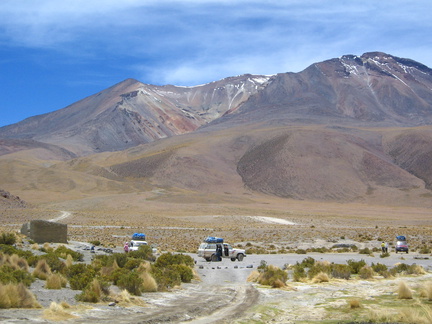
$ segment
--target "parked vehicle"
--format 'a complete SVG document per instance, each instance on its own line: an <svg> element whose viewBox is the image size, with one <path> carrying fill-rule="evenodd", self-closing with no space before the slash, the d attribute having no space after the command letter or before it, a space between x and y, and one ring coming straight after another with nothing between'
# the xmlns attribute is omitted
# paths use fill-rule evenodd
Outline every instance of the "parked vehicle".
<svg viewBox="0 0 432 324"><path fill-rule="evenodd" d="M397 240L395 250L396 253L401 252L409 253L409 249L406 238L405 236L397 236L396 238Z"/></svg>
<svg viewBox="0 0 432 324"><path fill-rule="evenodd" d="M233 261L237 260L242 261L246 255L245 250L241 249L233 248L229 243L224 243L222 238L208 237L200 245L198 249L198 256L203 258L207 261L220 261L224 258L229 258Z"/></svg>
<svg viewBox="0 0 432 324"><path fill-rule="evenodd" d="M132 251L137 251L141 245L148 245L147 241L144 239L146 239L146 235L143 233L135 233L132 235L132 239L130 242L126 242L124 248L124 250L126 253ZM152 252L154 255L157 251L157 249L153 247L152 248Z"/></svg>

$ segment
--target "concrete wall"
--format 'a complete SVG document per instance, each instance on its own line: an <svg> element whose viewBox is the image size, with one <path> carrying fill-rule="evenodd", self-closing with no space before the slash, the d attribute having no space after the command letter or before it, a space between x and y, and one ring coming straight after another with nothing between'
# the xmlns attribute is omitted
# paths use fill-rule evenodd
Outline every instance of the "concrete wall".
<svg viewBox="0 0 432 324"><path fill-rule="evenodd" d="M31 239L37 243L43 243L47 242L58 243L67 243L67 225L43 220L33 220L28 223L24 224L21 229L21 233L27 235Z"/></svg>

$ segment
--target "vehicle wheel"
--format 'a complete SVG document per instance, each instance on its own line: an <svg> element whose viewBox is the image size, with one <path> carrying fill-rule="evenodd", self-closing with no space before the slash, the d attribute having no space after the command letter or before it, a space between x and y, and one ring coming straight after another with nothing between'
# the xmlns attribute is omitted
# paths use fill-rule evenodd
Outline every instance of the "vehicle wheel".
<svg viewBox="0 0 432 324"><path fill-rule="evenodd" d="M211 258L205 258L206 261L209 262L211 261Z"/></svg>
<svg viewBox="0 0 432 324"><path fill-rule="evenodd" d="M244 255L243 254L239 254L237 257L238 261L242 261L244 257Z"/></svg>
<svg viewBox="0 0 432 324"><path fill-rule="evenodd" d="M237 259L235 258L231 258L231 262L232 260L233 262Z"/></svg>
<svg viewBox="0 0 432 324"><path fill-rule="evenodd" d="M218 258L216 254L213 254L211 257L211 261L215 262L218 261Z"/></svg>
<svg viewBox="0 0 432 324"><path fill-rule="evenodd" d="M408 254L408 251L406 251L406 254Z"/></svg>

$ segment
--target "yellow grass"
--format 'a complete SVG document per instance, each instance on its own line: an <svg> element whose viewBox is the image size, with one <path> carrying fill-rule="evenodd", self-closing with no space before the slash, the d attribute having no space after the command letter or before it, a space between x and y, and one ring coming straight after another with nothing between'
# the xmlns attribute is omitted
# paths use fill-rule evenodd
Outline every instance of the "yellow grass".
<svg viewBox="0 0 432 324"><path fill-rule="evenodd" d="M361 307L361 304L359 299L352 299L348 300L349 307L352 309L356 309Z"/></svg>
<svg viewBox="0 0 432 324"><path fill-rule="evenodd" d="M397 293L398 295L398 299L412 299L413 297L411 289L408 286L404 281L400 281L402 282L399 282Z"/></svg>
<svg viewBox="0 0 432 324"><path fill-rule="evenodd" d="M317 283L328 282L330 281L330 279L327 273L321 272L314 276L314 278L312 280L313 283Z"/></svg>
<svg viewBox="0 0 432 324"><path fill-rule="evenodd" d="M68 320L74 318L78 317L68 312L64 306L65 305L70 306L66 303L63 303L59 304L55 302L52 302L49 307L43 311L43 317L48 320L57 321L63 321ZM71 307L66 307L69 308Z"/></svg>
<svg viewBox="0 0 432 324"><path fill-rule="evenodd" d="M7 285L0 284L0 308L40 308L41 306L37 301L34 295L21 283L17 284L5 284Z"/></svg>
<svg viewBox="0 0 432 324"><path fill-rule="evenodd" d="M45 259L42 259L38 261L34 270L33 273L34 276L42 280L46 280L52 272L48 264Z"/></svg>
<svg viewBox="0 0 432 324"><path fill-rule="evenodd" d="M66 287L67 281L67 279L61 275L59 274L52 274L48 276L46 280L45 288L50 289L60 289Z"/></svg>

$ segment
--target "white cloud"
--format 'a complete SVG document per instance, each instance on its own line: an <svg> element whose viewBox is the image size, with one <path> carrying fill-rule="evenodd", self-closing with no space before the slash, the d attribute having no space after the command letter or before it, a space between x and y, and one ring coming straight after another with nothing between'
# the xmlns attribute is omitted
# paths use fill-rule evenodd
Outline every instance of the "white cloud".
<svg viewBox="0 0 432 324"><path fill-rule="evenodd" d="M366 51L379 50L406 57L416 53L414 58L428 65L432 64L432 50L429 36L432 31L432 23L427 14L432 8L430 0L418 0L414 3L398 0L389 3L367 0L360 2L353 1L301 0L292 1L178 0L165 1L161 0L91 0L1 0L0 5L0 43L4 46L20 46L60 51L69 57L100 58L116 57L124 60L117 63L127 68L139 67L143 82L186 84L205 82L235 74L252 73L270 74L281 72L302 70L314 62L346 54L361 54Z"/></svg>

